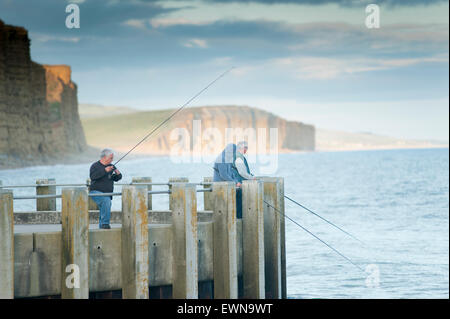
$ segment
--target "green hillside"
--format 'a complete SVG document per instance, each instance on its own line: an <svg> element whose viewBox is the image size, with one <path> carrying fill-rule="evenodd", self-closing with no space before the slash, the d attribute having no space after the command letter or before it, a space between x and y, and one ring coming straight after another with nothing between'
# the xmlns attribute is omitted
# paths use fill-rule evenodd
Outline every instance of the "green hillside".
<svg viewBox="0 0 450 319"><path fill-rule="evenodd" d="M159 110L157 111L152 111L115 115L105 117L85 118L81 120L88 144L97 147L104 147L104 145L110 145L112 147L133 145L147 134L154 128L171 114L174 110ZM156 132L162 132L171 127L169 123Z"/></svg>

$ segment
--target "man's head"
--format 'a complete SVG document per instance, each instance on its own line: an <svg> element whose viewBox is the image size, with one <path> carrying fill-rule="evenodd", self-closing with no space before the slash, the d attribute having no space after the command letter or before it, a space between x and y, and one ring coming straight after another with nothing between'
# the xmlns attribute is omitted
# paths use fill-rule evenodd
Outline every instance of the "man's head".
<svg viewBox="0 0 450 319"><path fill-rule="evenodd" d="M111 164L114 158L114 154L112 150L107 148L101 151L100 157L100 161L105 165Z"/></svg>
<svg viewBox="0 0 450 319"><path fill-rule="evenodd" d="M247 152L248 148L248 143L245 141L239 141L237 145L237 149L241 154L245 154Z"/></svg>

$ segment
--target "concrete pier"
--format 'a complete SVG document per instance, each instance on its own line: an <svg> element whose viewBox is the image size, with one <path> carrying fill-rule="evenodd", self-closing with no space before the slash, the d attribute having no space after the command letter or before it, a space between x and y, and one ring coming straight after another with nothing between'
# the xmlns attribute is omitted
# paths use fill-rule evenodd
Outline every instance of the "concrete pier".
<svg viewBox="0 0 450 319"><path fill-rule="evenodd" d="M55 179L38 179L40 180L36 180L36 195L55 195L56 193L56 187L54 186L47 186L50 184L56 184ZM37 211L56 211L56 198L41 198L36 200L36 205ZM40 185L46 185L44 186L38 186Z"/></svg>
<svg viewBox="0 0 450 319"><path fill-rule="evenodd" d="M90 196L89 198L88 201L88 206L90 211L93 210L98 210L98 206L97 205ZM89 188L91 184L91 180L89 177L86 181L86 184L88 188Z"/></svg>
<svg viewBox="0 0 450 319"><path fill-rule="evenodd" d="M10 299L14 298L14 241L13 196L13 191L5 190L0 189L0 299Z"/></svg>
<svg viewBox="0 0 450 319"><path fill-rule="evenodd" d="M207 211L212 211L214 202L213 201L213 196L211 192L206 192L203 194L204 198L204 210ZM204 183L203 187L204 189L208 189L212 187L212 183L213 179L212 177L204 177L203 182Z"/></svg>
<svg viewBox="0 0 450 319"><path fill-rule="evenodd" d="M122 207L123 211L122 216L121 246L122 256L122 297L125 299L149 299L149 285L148 281L149 277L148 262L149 257L148 238L148 210L147 205L148 201L147 186L124 186L122 192Z"/></svg>
<svg viewBox="0 0 450 319"><path fill-rule="evenodd" d="M62 211L13 212L13 204L20 198L13 199L12 191L0 189L0 293L3 298L45 297L78 298L109 298L113 296L125 298L170 298L185 299L208 298L285 298L285 267L283 178L265 178L254 181L245 181L242 186L243 200L243 219L236 219L236 191L234 183L226 182L216 183L205 177L202 185L174 181L188 180L184 178L171 178L170 210L151 210L148 206L149 185L122 185L122 208L111 213L112 230L98 229L98 211L88 211L88 192L86 187L67 187L62 184ZM200 191L204 196L206 211L198 211L197 195ZM168 191L162 194L153 194L153 200L170 195ZM280 210L281 214L266 205L264 200ZM137 178L135 180L148 182L151 178ZM41 230L22 230L37 227Z"/></svg>
<svg viewBox="0 0 450 319"><path fill-rule="evenodd" d="M238 296L238 286L237 277L238 273L237 266L237 254L236 205L236 191L234 182L218 182L213 184L213 191L212 196L214 197L213 214L213 231L215 239L214 242L214 298L221 299L236 299Z"/></svg>
<svg viewBox="0 0 450 319"><path fill-rule="evenodd" d="M132 179L132 184L137 183L137 184L142 183L152 183L152 178L150 177L135 177L133 178ZM148 202L147 204L148 210L152 210L152 195L150 194L148 194ZM147 185L147 190L148 192L152 191L152 185Z"/></svg>
<svg viewBox="0 0 450 319"><path fill-rule="evenodd" d="M284 211L284 204L282 204L281 191L282 184L278 178L263 178L264 186L264 200L268 204L264 203L264 239L265 261L265 278L266 298L273 299L280 299L283 295L283 290L282 251L282 230L284 217L279 213Z"/></svg>
<svg viewBox="0 0 450 319"><path fill-rule="evenodd" d="M89 224L88 211L88 192L86 187L82 188L67 188L62 190L62 230L61 234L62 240L61 267L61 297L64 299L87 299L89 296L89 265L88 236L89 232L88 228Z"/></svg>
<svg viewBox="0 0 450 319"><path fill-rule="evenodd" d="M184 177L171 177L173 178L169 178L169 184L176 183L187 183L189 182L188 178ZM172 194L169 194L169 210L172 210ZM173 190L172 189L172 185L169 185L169 191Z"/></svg>
<svg viewBox="0 0 450 319"><path fill-rule="evenodd" d="M244 181L242 186L243 196L243 280L244 291L243 292L244 298L257 299L265 299L265 290L264 237L264 205L263 201L264 189L263 182L259 181Z"/></svg>
<svg viewBox="0 0 450 319"><path fill-rule="evenodd" d="M172 231L174 243L173 252L173 298L180 299L198 299L198 248L197 243L198 239L197 232L197 212L196 189L194 184L180 183L176 183L171 186L172 196Z"/></svg>

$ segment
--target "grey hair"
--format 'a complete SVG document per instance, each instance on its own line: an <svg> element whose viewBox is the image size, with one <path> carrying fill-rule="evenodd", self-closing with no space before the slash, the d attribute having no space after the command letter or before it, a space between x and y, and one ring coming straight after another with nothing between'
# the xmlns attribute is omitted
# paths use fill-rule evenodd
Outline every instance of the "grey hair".
<svg viewBox="0 0 450 319"><path fill-rule="evenodd" d="M237 149L241 149L246 147L247 149L248 147L248 143L245 141L240 141L239 143L238 141L237 148Z"/></svg>
<svg viewBox="0 0 450 319"><path fill-rule="evenodd" d="M106 156L108 156L114 153L113 152L111 149L107 148L106 148L102 150L100 154L100 159L101 159Z"/></svg>

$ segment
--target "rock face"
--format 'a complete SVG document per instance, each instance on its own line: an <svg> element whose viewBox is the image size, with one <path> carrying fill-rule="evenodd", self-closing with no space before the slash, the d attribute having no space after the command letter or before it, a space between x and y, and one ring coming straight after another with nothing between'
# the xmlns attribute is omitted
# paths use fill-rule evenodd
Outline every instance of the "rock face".
<svg viewBox="0 0 450 319"><path fill-rule="evenodd" d="M63 157L71 153L79 153L84 151L87 147L78 112L77 87L71 80L71 70L69 66L63 65L41 65L31 61L29 46L30 42L27 31L23 28L6 25L0 20L0 163L10 162L4 166L16 166L11 161L19 163L45 163L50 160Z"/></svg>
<svg viewBox="0 0 450 319"><path fill-rule="evenodd" d="M202 107L192 107L184 109L175 116L148 139L132 152L135 154L182 155L183 151L198 154L216 154L221 151L228 142L235 142L245 140L250 143L251 152L260 153L311 151L315 151L315 127L301 122L288 121L272 113L252 107L242 106L206 106ZM108 138L110 147L119 152L126 152L134 146L142 137L175 112L175 108L170 110L148 111L110 116L106 118L100 116L96 118L83 118L83 124L89 145L100 148L104 145L104 141ZM109 113L106 106L104 113Z"/></svg>
<svg viewBox="0 0 450 319"><path fill-rule="evenodd" d="M271 133L270 129L276 129L278 137L277 141L278 145L277 150L281 152L288 151L315 151L315 127L301 122L288 121L276 115L257 108L242 106L211 106L207 107L196 107L184 109L182 114L171 123L171 127L184 128L193 136L195 135L193 126L194 120L201 120L202 142L202 148L205 149L205 144L209 144L214 134L205 137L205 129L215 128L222 135L222 139L214 143L218 148L212 150L215 154L225 146L227 139L227 130L231 129L235 142L241 139L251 142L252 138L245 133L254 131L253 142L263 141L265 133L265 151L268 151L275 146L271 138ZM155 142L154 148L160 147L164 149L168 154L170 146L174 143L169 134L162 134ZM191 140L191 148L195 150L194 137ZM257 147L260 152L264 150L258 145Z"/></svg>

